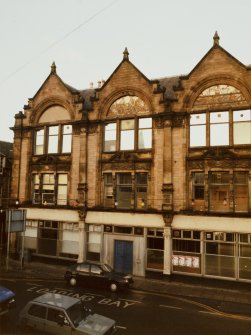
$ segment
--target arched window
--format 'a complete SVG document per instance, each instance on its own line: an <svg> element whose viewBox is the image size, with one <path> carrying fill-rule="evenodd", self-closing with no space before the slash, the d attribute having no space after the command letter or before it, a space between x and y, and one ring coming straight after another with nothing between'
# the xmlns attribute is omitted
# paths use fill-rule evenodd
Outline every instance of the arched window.
<svg viewBox="0 0 251 335"><path fill-rule="evenodd" d="M103 151L108 152L122 150L120 151L131 150L137 150L152 149L152 118L148 117L143 117L148 111L146 104L141 99L136 96L124 96L115 101L111 106L109 110L109 117L113 117L117 119L116 121L112 121L104 125L104 130Z"/></svg>
<svg viewBox="0 0 251 335"><path fill-rule="evenodd" d="M34 154L37 155L48 154L67 153L71 153L72 131L72 125L64 122L70 121L70 114L64 107L57 105L48 108L44 112L40 117L38 121L39 127L35 129L34 144ZM47 124L50 123L50 125Z"/></svg>
<svg viewBox="0 0 251 335"><path fill-rule="evenodd" d="M213 146L244 145L251 145L251 110L245 108L247 105L245 98L239 90L232 86L221 84L223 85L215 85L206 89L199 95L194 104L193 111L197 112L190 115L190 147Z"/></svg>

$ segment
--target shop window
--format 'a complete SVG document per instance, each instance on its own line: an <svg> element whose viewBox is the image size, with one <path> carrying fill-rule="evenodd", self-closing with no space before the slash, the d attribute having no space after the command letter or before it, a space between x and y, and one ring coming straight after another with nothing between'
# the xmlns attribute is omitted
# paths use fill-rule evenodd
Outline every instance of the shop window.
<svg viewBox="0 0 251 335"><path fill-rule="evenodd" d="M235 277L236 252L235 245L235 234L231 233L219 232L206 232L205 235L206 240L205 245L205 273L208 275L224 277Z"/></svg>
<svg viewBox="0 0 251 335"><path fill-rule="evenodd" d="M114 233L125 234L132 234L133 232L133 227L118 226L114 226Z"/></svg>
<svg viewBox="0 0 251 335"><path fill-rule="evenodd" d="M250 280L251 276L251 234L240 234L239 237L239 278L241 279Z"/></svg>
<svg viewBox="0 0 251 335"><path fill-rule="evenodd" d="M173 271L181 272L196 273L200 274L201 270L200 260L201 258L200 252L201 253L200 231L182 230L173 230L172 248L173 252L172 259Z"/></svg>
<svg viewBox="0 0 251 335"><path fill-rule="evenodd" d="M164 231L159 229L148 229L147 232L147 267L148 269L159 270L163 270L164 256L164 239L163 235Z"/></svg>
<svg viewBox="0 0 251 335"><path fill-rule="evenodd" d="M72 125L55 125L53 126L45 126L41 128L35 130L34 147L34 154L37 155L50 154L67 153L71 153L72 133Z"/></svg>
<svg viewBox="0 0 251 335"><path fill-rule="evenodd" d="M102 230L102 226L89 224L87 229L87 251L86 256L87 260L98 261L100 261L101 245Z"/></svg>

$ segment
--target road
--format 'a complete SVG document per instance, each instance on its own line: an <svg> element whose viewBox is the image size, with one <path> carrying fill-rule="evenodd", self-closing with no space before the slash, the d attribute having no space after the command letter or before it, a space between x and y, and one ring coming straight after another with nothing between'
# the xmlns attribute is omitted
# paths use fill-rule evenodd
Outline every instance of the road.
<svg viewBox="0 0 251 335"><path fill-rule="evenodd" d="M17 300L17 305L15 310L11 311L7 318L1 319L0 334L21 334L16 324L19 311L24 306L26 302L41 294L48 292L53 292L81 298L91 308L96 312L104 315L116 320L119 328L118 334L125 335L149 334L160 335L164 334L173 335L213 335L222 335L226 334L231 335L251 335L251 306L246 305L206 300L201 300L162 294L157 294L131 290L116 294L108 292L104 290L97 290L81 287L74 288L67 286L64 281L41 280L31 280L27 282L21 279L2 279L0 283L16 292Z"/></svg>

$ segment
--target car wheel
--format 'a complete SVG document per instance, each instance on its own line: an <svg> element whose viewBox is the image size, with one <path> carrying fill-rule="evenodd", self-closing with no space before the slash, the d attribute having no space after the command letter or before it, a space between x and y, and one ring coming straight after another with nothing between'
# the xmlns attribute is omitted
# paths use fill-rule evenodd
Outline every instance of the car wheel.
<svg viewBox="0 0 251 335"><path fill-rule="evenodd" d="M111 282L110 285L110 291L113 292L117 292L118 290L118 284L115 282Z"/></svg>
<svg viewBox="0 0 251 335"><path fill-rule="evenodd" d="M77 280L76 282L76 278L72 277L73 278L70 278L69 282L71 286L76 286Z"/></svg>

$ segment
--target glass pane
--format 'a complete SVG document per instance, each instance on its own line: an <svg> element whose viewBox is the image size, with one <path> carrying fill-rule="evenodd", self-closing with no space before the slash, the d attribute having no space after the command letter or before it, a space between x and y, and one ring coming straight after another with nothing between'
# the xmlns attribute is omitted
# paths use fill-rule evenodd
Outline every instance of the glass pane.
<svg viewBox="0 0 251 335"><path fill-rule="evenodd" d="M141 149L152 148L152 129L145 129L143 130L139 130L138 146L140 150Z"/></svg>
<svg viewBox="0 0 251 335"><path fill-rule="evenodd" d="M48 151L48 153L57 153L58 151L58 136L49 136Z"/></svg>
<svg viewBox="0 0 251 335"><path fill-rule="evenodd" d="M129 119L131 120L122 120L121 123L121 130L129 130L134 129L134 121L135 123L134 119Z"/></svg>
<svg viewBox="0 0 251 335"><path fill-rule="evenodd" d="M213 146L229 145L229 125L227 124L213 124L215 125L210 125L210 145Z"/></svg>
<svg viewBox="0 0 251 335"><path fill-rule="evenodd" d="M233 257L219 256L210 255L206 255L205 260L205 272L207 275L211 275L225 277L235 277L235 258Z"/></svg>
<svg viewBox="0 0 251 335"><path fill-rule="evenodd" d="M113 184L112 173L105 173L104 176L105 184Z"/></svg>
<svg viewBox="0 0 251 335"><path fill-rule="evenodd" d="M58 135L58 130L59 126L53 126L49 127L49 135Z"/></svg>
<svg viewBox="0 0 251 335"><path fill-rule="evenodd" d="M137 173L136 176L136 184L147 185L147 173Z"/></svg>
<svg viewBox="0 0 251 335"><path fill-rule="evenodd" d="M241 110L237 111L234 111L233 114L233 120L234 122L238 121L242 122L243 121L250 121L251 119L251 111L249 110Z"/></svg>
<svg viewBox="0 0 251 335"><path fill-rule="evenodd" d="M67 153L71 152L72 140L72 135L70 134L66 134L68 135L63 135L62 151L62 153Z"/></svg>
<svg viewBox="0 0 251 335"><path fill-rule="evenodd" d="M240 258L239 261L239 277L242 279L246 279L250 280L251 276L251 258Z"/></svg>
<svg viewBox="0 0 251 335"><path fill-rule="evenodd" d="M159 270L163 270L164 259L164 255L163 251L155 250L149 250L148 248L147 253L147 268L157 269Z"/></svg>
<svg viewBox="0 0 251 335"><path fill-rule="evenodd" d="M44 174L43 177L43 184L54 184L54 175L52 174Z"/></svg>
<svg viewBox="0 0 251 335"><path fill-rule="evenodd" d="M72 125L64 125L63 128L63 134L71 134L72 132Z"/></svg>
<svg viewBox="0 0 251 335"><path fill-rule="evenodd" d="M143 119L139 119L139 128L152 128L152 118L141 118Z"/></svg>
<svg viewBox="0 0 251 335"><path fill-rule="evenodd" d="M107 124L105 127L105 131L104 142L105 140L104 146L104 150L107 151L115 151L116 149L116 123L110 123L112 124Z"/></svg>
<svg viewBox="0 0 251 335"><path fill-rule="evenodd" d="M58 174L58 184L67 184L67 174Z"/></svg>
<svg viewBox="0 0 251 335"><path fill-rule="evenodd" d="M244 123L238 122L240 123L234 123L233 127L234 137L234 144L251 144L251 122L242 122Z"/></svg>
<svg viewBox="0 0 251 335"><path fill-rule="evenodd" d="M248 210L248 186L246 185L238 185L240 186L235 186L234 191L235 209L236 212L247 212Z"/></svg>
<svg viewBox="0 0 251 335"><path fill-rule="evenodd" d="M201 125L199 126L191 126L190 129L190 147L205 146L206 146L206 125Z"/></svg>
<svg viewBox="0 0 251 335"><path fill-rule="evenodd" d="M40 155L44 153L44 129L39 129L41 130L36 131L36 136L35 143L36 141L35 148L35 154Z"/></svg>
<svg viewBox="0 0 251 335"><path fill-rule="evenodd" d="M206 122L206 114L193 114L191 115L190 116L190 125L194 125L205 124Z"/></svg>
<svg viewBox="0 0 251 335"><path fill-rule="evenodd" d="M248 172L235 172L234 175L234 183L237 184L247 185L248 181Z"/></svg>
<svg viewBox="0 0 251 335"><path fill-rule="evenodd" d="M58 194L57 198L58 200L58 204L66 204L67 192L67 186L65 186L59 185L58 188Z"/></svg>
<svg viewBox="0 0 251 335"><path fill-rule="evenodd" d="M125 131L121 131L121 136L120 149L123 150L133 150L134 148L134 130L127 130Z"/></svg>
<svg viewBox="0 0 251 335"><path fill-rule="evenodd" d="M35 175L34 176L34 184L39 184L39 175L37 174Z"/></svg>
<svg viewBox="0 0 251 335"><path fill-rule="evenodd" d="M132 175L129 173L119 173L117 176L118 180L118 184L129 184L129 186L132 182Z"/></svg>
<svg viewBox="0 0 251 335"><path fill-rule="evenodd" d="M211 125L213 123L228 123L229 119L229 112L212 112L214 113L210 113L210 121Z"/></svg>

